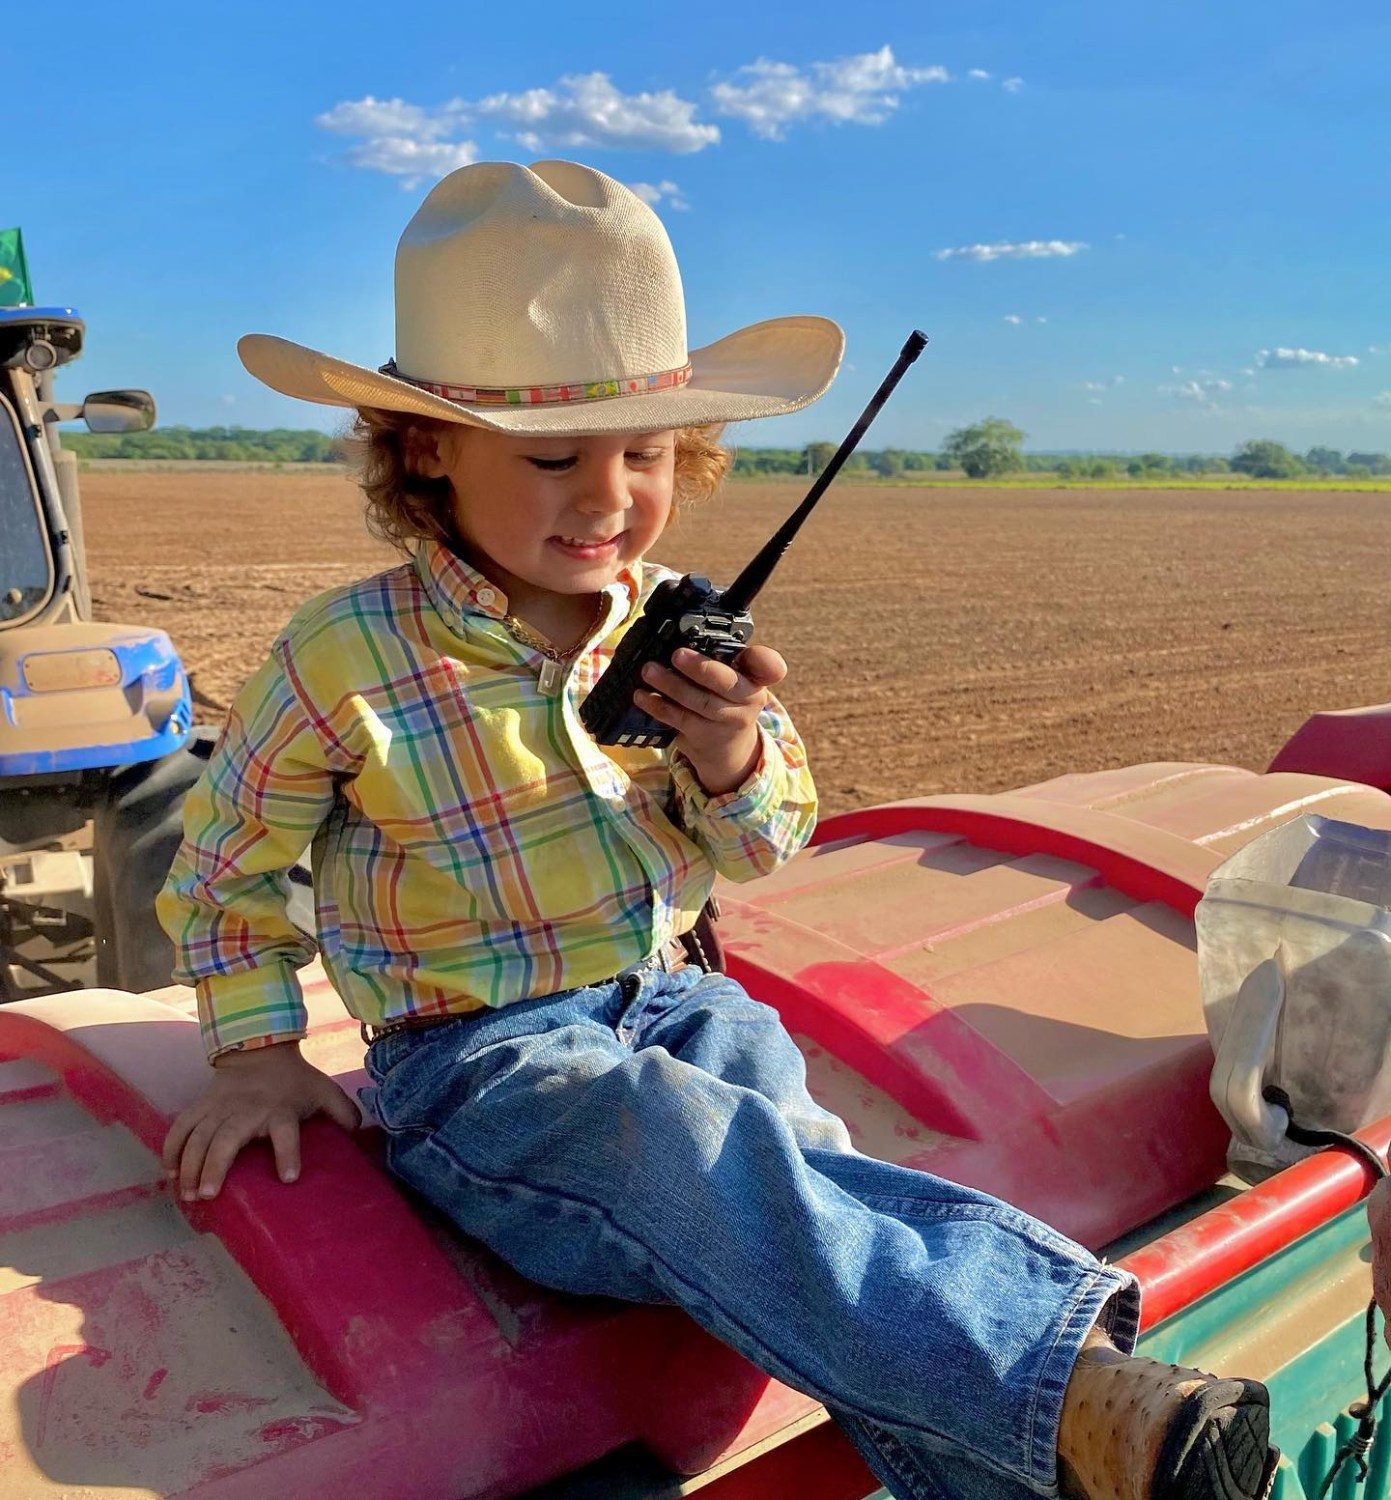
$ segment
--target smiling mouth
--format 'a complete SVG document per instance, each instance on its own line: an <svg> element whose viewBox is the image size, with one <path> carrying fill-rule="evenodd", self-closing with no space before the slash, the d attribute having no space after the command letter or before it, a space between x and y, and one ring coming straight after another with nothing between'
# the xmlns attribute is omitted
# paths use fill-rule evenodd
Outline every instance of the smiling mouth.
<svg viewBox="0 0 1391 1500"><path fill-rule="evenodd" d="M587 551L599 551L616 544L621 533L602 539L556 536L552 540L568 548Z"/></svg>

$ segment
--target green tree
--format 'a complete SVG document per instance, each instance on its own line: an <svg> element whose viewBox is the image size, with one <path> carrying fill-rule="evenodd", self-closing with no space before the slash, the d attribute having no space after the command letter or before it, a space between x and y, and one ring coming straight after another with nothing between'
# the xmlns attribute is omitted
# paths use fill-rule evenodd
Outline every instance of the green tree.
<svg viewBox="0 0 1391 1500"><path fill-rule="evenodd" d="M1321 446L1316 446L1309 449L1302 460L1308 468L1326 474L1338 474L1342 472L1346 462L1342 453L1337 450Z"/></svg>
<svg viewBox="0 0 1391 1500"><path fill-rule="evenodd" d="M950 433L943 445L942 453L951 463L960 468L971 478L985 478L1022 468L1024 460L1020 450L1026 434L1005 419L990 417L981 422Z"/></svg>
<svg viewBox="0 0 1391 1500"><path fill-rule="evenodd" d="M829 442L811 442L803 451L805 472L818 475L827 465L837 450L837 445Z"/></svg>
<svg viewBox="0 0 1391 1500"><path fill-rule="evenodd" d="M1276 479L1297 477L1305 471L1301 460L1283 445L1272 440L1249 440L1240 447L1232 458L1230 466L1233 471L1254 477Z"/></svg>
<svg viewBox="0 0 1391 1500"><path fill-rule="evenodd" d="M1347 463L1349 467L1356 465L1364 468L1372 475L1384 475L1391 472L1391 459L1386 454L1373 452L1348 452Z"/></svg>
<svg viewBox="0 0 1391 1500"><path fill-rule="evenodd" d="M905 472L907 455L901 450L893 449L885 449L869 455L869 465L880 477L890 479L899 477Z"/></svg>

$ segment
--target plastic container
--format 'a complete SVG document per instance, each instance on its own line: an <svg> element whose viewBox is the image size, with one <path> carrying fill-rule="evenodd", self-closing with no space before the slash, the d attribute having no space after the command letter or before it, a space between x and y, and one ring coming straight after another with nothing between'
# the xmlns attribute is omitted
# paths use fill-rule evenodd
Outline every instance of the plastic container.
<svg viewBox="0 0 1391 1500"><path fill-rule="evenodd" d="M1262 1099L1263 1088L1273 1083L1286 1091L1300 1125L1352 1132L1391 1110L1391 833L1307 814L1246 844L1213 873L1196 913L1200 982L1205 1018L1216 1055L1210 1095L1234 1134L1228 1160L1234 1170L1253 1180L1308 1153L1285 1138L1286 1112Z"/></svg>

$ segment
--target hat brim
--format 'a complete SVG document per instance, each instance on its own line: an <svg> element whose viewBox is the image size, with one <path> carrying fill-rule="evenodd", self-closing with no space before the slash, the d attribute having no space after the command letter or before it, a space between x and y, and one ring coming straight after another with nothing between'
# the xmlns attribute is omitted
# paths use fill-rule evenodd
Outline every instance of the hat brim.
<svg viewBox="0 0 1391 1500"><path fill-rule="evenodd" d="M404 381L269 334L248 334L238 342L238 353L248 373L282 394L320 404L348 408L366 407L404 412L505 433L578 436L631 431L649 431L759 419L795 411L818 399L831 384L842 358L845 336L832 320L814 316L790 316L753 324L690 353L692 375L682 387L632 395L539 405L471 405L447 400Z"/></svg>

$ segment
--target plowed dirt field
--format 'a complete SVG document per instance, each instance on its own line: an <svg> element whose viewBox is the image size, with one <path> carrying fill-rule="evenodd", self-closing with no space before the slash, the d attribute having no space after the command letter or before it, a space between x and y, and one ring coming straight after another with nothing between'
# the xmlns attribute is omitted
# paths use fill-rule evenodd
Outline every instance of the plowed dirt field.
<svg viewBox="0 0 1391 1500"><path fill-rule="evenodd" d="M830 492L756 608L760 638L781 649L793 669L784 694L808 743L828 811L945 790L996 791L1060 775L1146 760L1204 760L1261 768L1310 711L1391 700L1391 496L1340 493L934 489L841 485ZM187 471L84 474L86 540L97 617L166 627L191 670L200 720L214 723L298 603L316 592L392 564L394 555L365 535L357 492L339 472ZM662 560L727 581L799 499L798 485L735 483L720 498L682 517L657 552Z"/></svg>

